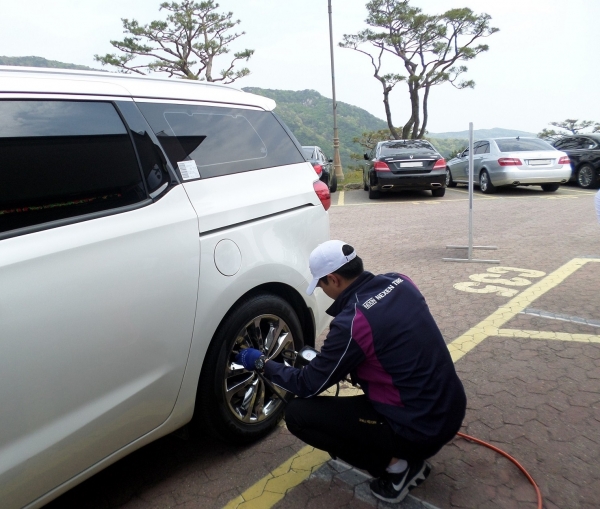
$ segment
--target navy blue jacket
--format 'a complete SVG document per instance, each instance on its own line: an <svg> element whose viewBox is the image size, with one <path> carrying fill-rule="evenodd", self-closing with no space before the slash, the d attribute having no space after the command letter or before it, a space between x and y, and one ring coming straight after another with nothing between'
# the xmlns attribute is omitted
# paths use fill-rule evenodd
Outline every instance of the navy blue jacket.
<svg viewBox="0 0 600 509"><path fill-rule="evenodd" d="M397 433L418 442L441 437L451 438L459 429L465 414L466 398L462 384L457 375L447 347L421 293L408 277L394 273L374 276L365 270L334 302L326 312L334 317L320 353L306 368L298 369L269 360L265 367L265 375L276 385L303 398L314 397L352 372L376 410L383 415Z"/></svg>

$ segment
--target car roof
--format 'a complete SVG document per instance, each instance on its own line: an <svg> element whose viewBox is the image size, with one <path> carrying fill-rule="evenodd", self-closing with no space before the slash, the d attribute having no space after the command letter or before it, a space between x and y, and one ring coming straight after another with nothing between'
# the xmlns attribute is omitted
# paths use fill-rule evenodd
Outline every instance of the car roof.
<svg viewBox="0 0 600 509"><path fill-rule="evenodd" d="M183 100L233 104L257 107L269 111L275 109L276 103L271 99L242 91L225 85L184 79L163 78L97 71L89 71L28 67L0 66L0 96L5 93L73 94L84 95L129 97L174 100Z"/></svg>

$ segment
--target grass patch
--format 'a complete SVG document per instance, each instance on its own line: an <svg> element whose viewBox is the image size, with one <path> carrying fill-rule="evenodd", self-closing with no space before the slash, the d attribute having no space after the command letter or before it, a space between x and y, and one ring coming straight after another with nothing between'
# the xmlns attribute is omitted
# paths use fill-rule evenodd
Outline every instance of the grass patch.
<svg viewBox="0 0 600 509"><path fill-rule="evenodd" d="M361 170L357 170L359 171L353 171L345 172L344 175L345 179L344 177L343 185L356 183L358 184L362 184L363 180L363 174Z"/></svg>

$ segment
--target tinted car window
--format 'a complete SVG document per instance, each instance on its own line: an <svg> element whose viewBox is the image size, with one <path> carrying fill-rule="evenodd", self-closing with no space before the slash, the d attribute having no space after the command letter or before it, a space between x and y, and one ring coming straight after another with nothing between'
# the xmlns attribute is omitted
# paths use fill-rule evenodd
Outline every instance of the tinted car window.
<svg viewBox="0 0 600 509"><path fill-rule="evenodd" d="M542 150L555 150L552 146L544 140L531 138L533 139L507 139L495 140L498 147L501 152L537 151Z"/></svg>
<svg viewBox="0 0 600 509"><path fill-rule="evenodd" d="M200 177L205 178L283 165L303 162L304 159L277 119L270 112L262 111L202 106L147 103L139 103L138 105L163 146L173 166L178 168L178 163L186 161L194 161ZM190 175L182 175L185 181L195 177Z"/></svg>
<svg viewBox="0 0 600 509"><path fill-rule="evenodd" d="M430 143L425 140L397 140L399 141L390 142L380 145L380 156L383 157L396 154L400 151L412 151L416 150L423 151L423 150L437 152Z"/></svg>
<svg viewBox="0 0 600 509"><path fill-rule="evenodd" d="M305 157L310 160L313 156L314 150L313 148L303 147L302 149Z"/></svg>
<svg viewBox="0 0 600 509"><path fill-rule="evenodd" d="M129 135L113 105L107 102L61 101L8 101L0 101L0 175L0 232L7 231L134 204L147 198L139 167Z"/></svg>
<svg viewBox="0 0 600 509"><path fill-rule="evenodd" d="M582 145L581 148L584 149L592 149L596 147L596 142L593 140L589 138L581 138Z"/></svg>
<svg viewBox="0 0 600 509"><path fill-rule="evenodd" d="M489 143L485 142L482 142L474 148L474 154L482 154L489 153Z"/></svg>

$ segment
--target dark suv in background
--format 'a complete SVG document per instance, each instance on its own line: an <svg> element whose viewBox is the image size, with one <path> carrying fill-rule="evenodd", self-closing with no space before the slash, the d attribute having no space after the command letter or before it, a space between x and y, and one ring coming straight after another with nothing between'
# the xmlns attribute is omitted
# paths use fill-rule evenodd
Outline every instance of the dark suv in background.
<svg viewBox="0 0 600 509"><path fill-rule="evenodd" d="M331 193L335 192L337 189L337 178L335 175L333 165L333 159L327 158L319 146L302 146L303 153L307 161L311 163L320 180L324 182L328 187Z"/></svg>
<svg viewBox="0 0 600 509"><path fill-rule="evenodd" d="M380 193L401 190L426 190L430 189L434 197L441 197L445 195L446 177L446 164L444 159L428 141L416 139L417 140L392 140L380 142L369 153L365 153L364 157L367 162L364 166L363 173L364 190L369 192L369 199L376 199L380 197Z"/></svg>
<svg viewBox="0 0 600 509"><path fill-rule="evenodd" d="M577 182L580 187L587 189L594 189L600 186L600 134L586 134L584 135L574 135L563 138L553 143L554 147L567 153L571 161L572 173L570 180Z"/></svg>

